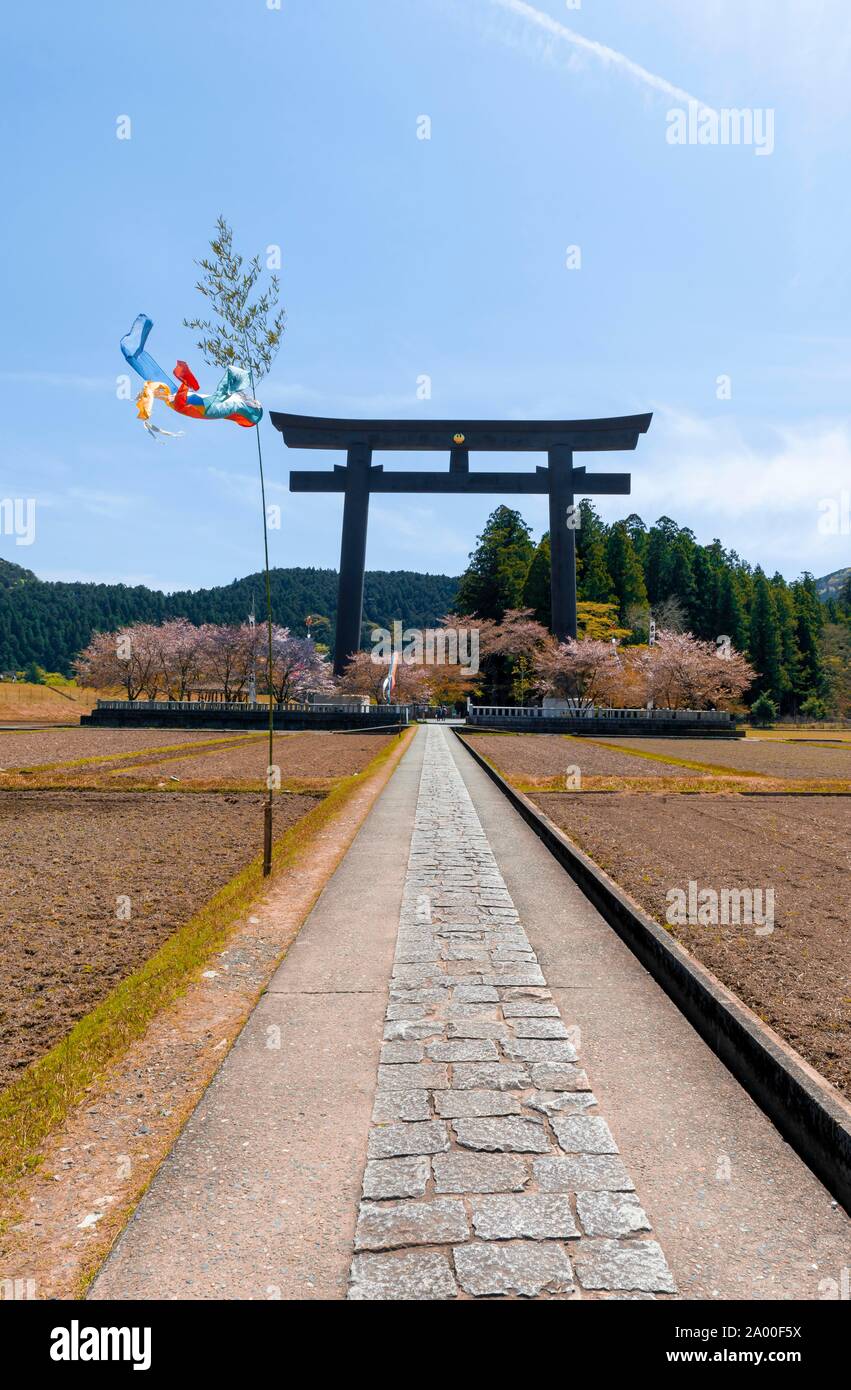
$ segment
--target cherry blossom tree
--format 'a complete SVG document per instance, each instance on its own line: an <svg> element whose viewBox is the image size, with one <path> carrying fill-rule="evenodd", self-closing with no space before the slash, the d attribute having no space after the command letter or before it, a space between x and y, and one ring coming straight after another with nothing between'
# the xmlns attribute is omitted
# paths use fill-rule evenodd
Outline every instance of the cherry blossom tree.
<svg viewBox="0 0 851 1390"><path fill-rule="evenodd" d="M309 693L330 693L334 688L331 668L327 658L317 647L311 638L301 638L294 636L286 627L274 626L272 648L272 693L277 704L284 704L304 697Z"/></svg>
<svg viewBox="0 0 851 1390"><path fill-rule="evenodd" d="M132 677L127 666L119 661L116 649L115 634L98 633L93 635L88 644L73 661L72 666L79 683L92 689L103 691L124 687L127 692L128 699L133 699L138 690Z"/></svg>
<svg viewBox="0 0 851 1390"><path fill-rule="evenodd" d="M534 688L534 663L537 652L553 644L553 639L547 629L532 617L533 609L507 609L500 621L468 615L444 617L441 621L445 629L458 631L458 645L460 651L464 634L475 633L478 656L482 664L486 683L494 691L510 691L512 698L524 703Z"/></svg>
<svg viewBox="0 0 851 1390"><path fill-rule="evenodd" d="M547 628L531 617L533 609L523 609L507 610L500 621L476 617L476 615L448 616L441 619L441 625L448 630L455 630L459 632L477 632L479 653L482 658L498 656L514 659L533 656L541 647L553 643Z"/></svg>
<svg viewBox="0 0 851 1390"><path fill-rule="evenodd" d="M389 661L374 660L371 652L359 651L351 657L342 675L338 678L337 687L343 693L367 695L377 703L382 703L382 685L388 673ZM427 703L430 695L431 673L439 668L429 667L400 661L396 668L396 684L393 696L393 703Z"/></svg>
<svg viewBox="0 0 851 1390"><path fill-rule="evenodd" d="M217 685L221 690L225 701L238 701L242 698L256 665L262 642L262 631L248 622L240 625L222 625L206 624L201 629L201 676L205 683Z"/></svg>
<svg viewBox="0 0 851 1390"><path fill-rule="evenodd" d="M616 695L623 678L618 655L610 642L593 639L579 641L569 639L562 643L552 643L542 647L534 658L534 686L543 695L575 701L579 708L586 708L596 703L609 703Z"/></svg>
<svg viewBox="0 0 851 1390"><path fill-rule="evenodd" d="M665 630L658 633L654 646L642 649L635 661L643 679L646 697L659 707L700 709L705 707L726 708L740 700L744 692L756 678L757 672L742 654L733 647L717 647L714 643L697 640L691 634Z"/></svg>
<svg viewBox="0 0 851 1390"><path fill-rule="evenodd" d="M203 668L204 644L202 630L184 618L180 618L163 623L157 630L158 664L163 688L169 700L184 700L190 698L192 689L199 681Z"/></svg>
<svg viewBox="0 0 851 1390"><path fill-rule="evenodd" d="M72 665L80 683L94 689L109 691L124 687L128 700L134 701L144 692L157 689L159 660L158 641L158 629L148 623L123 627L112 633L96 633Z"/></svg>
<svg viewBox="0 0 851 1390"><path fill-rule="evenodd" d="M704 688L704 696L715 709L729 709L740 704L745 693L758 677L758 672L742 653L731 646L727 652L718 649L712 650L712 644L707 644L712 652L711 660L716 663L711 669L711 673Z"/></svg>
<svg viewBox="0 0 851 1390"><path fill-rule="evenodd" d="M425 668L424 679L428 689L428 699L430 703L435 703L451 705L478 694L481 688L481 677L460 664L442 663Z"/></svg>

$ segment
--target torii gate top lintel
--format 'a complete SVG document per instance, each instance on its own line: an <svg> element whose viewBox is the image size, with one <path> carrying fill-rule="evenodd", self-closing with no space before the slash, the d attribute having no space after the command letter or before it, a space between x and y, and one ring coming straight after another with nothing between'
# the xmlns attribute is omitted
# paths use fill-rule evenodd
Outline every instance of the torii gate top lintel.
<svg viewBox="0 0 851 1390"><path fill-rule="evenodd" d="M283 435L285 444L291 448L348 449L358 446L387 451L450 451L454 448L493 452L545 452L560 446L576 452L608 450L635 450L640 434L647 433L653 414L568 421L412 420L363 420L337 419L271 412L272 423Z"/></svg>
<svg viewBox="0 0 851 1390"><path fill-rule="evenodd" d="M338 675L360 645L369 497L370 493L545 494L549 497L551 566L552 629L557 638L576 637L575 495L630 493L630 474L592 473L573 465L573 453L636 449L639 436L648 430L652 414L568 421L412 420L346 420L271 412L271 420L289 448L346 450L347 464L324 471L291 471L290 490L300 492L341 492L345 494L334 666ZM469 452L547 452L548 466L525 472L471 472ZM371 463L374 451L449 451L449 470L386 470Z"/></svg>

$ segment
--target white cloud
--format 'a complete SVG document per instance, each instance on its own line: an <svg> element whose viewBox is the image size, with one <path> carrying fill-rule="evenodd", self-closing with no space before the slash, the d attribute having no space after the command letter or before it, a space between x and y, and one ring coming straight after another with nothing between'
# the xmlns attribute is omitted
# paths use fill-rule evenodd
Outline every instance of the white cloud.
<svg viewBox="0 0 851 1390"><path fill-rule="evenodd" d="M663 512L682 524L691 525L703 544L717 536L727 548L734 548L747 560L792 577L805 567L820 575L851 561L851 537L825 536L819 532L820 503L829 498L839 500L851 485L851 429L846 421L822 420L782 428L759 422L748 427L748 435L736 420L702 418L664 406L656 410L651 435L643 444L643 467L637 459L633 471L632 507L649 522Z"/></svg>
<svg viewBox="0 0 851 1390"><path fill-rule="evenodd" d="M471 548L470 536L458 532L449 523L447 513L454 510L454 498L448 497L433 506L418 505L410 496L395 503L385 496L382 502L371 501L369 518L373 537L380 537L383 555L393 554L402 546L406 552L406 566L419 570L426 568L426 555L437 554L443 558L442 565L454 564L458 556L466 558ZM415 543L421 558L414 559L410 549L410 542ZM375 567L386 567L385 562L376 562Z"/></svg>
<svg viewBox="0 0 851 1390"><path fill-rule="evenodd" d="M619 51L598 41L589 39L577 31L569 28L545 12L522 0L489 0L490 4L514 15L558 42L570 46L574 51L589 55L607 67L622 72L648 87L681 103L697 101L700 106L707 105L677 85L643 67Z"/></svg>
<svg viewBox="0 0 851 1390"><path fill-rule="evenodd" d="M211 466L204 470L220 493L231 500L245 506L260 506L260 489L259 476L231 472Z"/></svg>
<svg viewBox="0 0 851 1390"><path fill-rule="evenodd" d="M680 0L654 0L652 21L658 31L682 49L700 53L722 90L732 85L736 91L751 94L734 104L784 105L789 115L784 122L784 141L795 145L798 156L823 154L826 140L846 145L846 119L851 106L851 84L847 81L851 54L851 9L846 0L818 0L818 4L792 0L706 0L697 3Z"/></svg>

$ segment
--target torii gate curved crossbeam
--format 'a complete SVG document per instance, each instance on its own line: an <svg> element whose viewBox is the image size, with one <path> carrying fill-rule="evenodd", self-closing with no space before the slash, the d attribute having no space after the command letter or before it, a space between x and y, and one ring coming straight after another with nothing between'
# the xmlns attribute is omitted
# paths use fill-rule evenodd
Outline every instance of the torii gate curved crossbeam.
<svg viewBox="0 0 851 1390"><path fill-rule="evenodd" d="M630 494L630 474L589 473L573 464L573 453L636 449L639 436L648 430L653 414L570 421L346 420L271 412L271 421L288 447L346 451L347 463L324 472L291 471L290 491L345 493L339 583L334 668L339 675L351 654L360 647L369 499L370 493L517 494L546 494L549 498L551 561L552 631L560 639L576 635L575 496ZM379 451L447 451L450 457L449 472L413 471L385 472L382 465L372 465L372 453ZM549 463L530 472L470 472L469 452L546 452Z"/></svg>

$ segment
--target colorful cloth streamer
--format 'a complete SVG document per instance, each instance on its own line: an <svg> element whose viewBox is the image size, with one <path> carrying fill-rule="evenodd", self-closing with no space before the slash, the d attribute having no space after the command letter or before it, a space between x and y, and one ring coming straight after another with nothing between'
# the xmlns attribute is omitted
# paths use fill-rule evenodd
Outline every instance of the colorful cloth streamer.
<svg viewBox="0 0 851 1390"><path fill-rule="evenodd" d="M199 383L186 363L178 360L174 370L177 381L169 377L146 350L146 344L153 322L146 314L139 314L120 344L123 357L146 383L136 400L138 416L151 434L176 436L154 424L151 419L154 401L161 400L177 413L200 419L229 419L244 427L255 427L262 417L262 406L250 395L250 375L242 368L230 365L215 391L205 394L200 392Z"/></svg>

